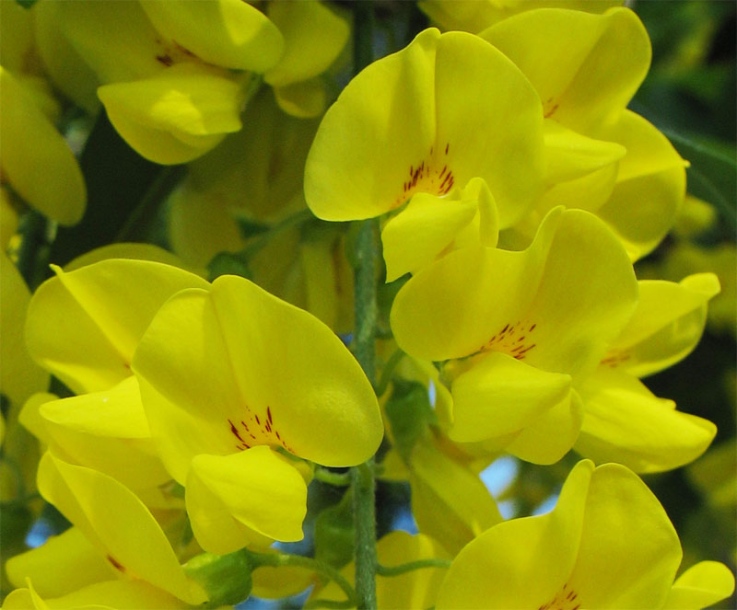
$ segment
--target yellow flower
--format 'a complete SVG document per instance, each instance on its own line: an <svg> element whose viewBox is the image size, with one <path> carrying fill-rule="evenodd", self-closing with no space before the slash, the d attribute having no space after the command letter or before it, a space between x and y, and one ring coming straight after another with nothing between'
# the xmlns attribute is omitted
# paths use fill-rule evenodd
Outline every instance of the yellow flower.
<svg viewBox="0 0 737 610"><path fill-rule="evenodd" d="M48 538L42 545L8 559L5 568L11 583L21 589L29 578L36 592L43 598L53 598L62 597L74 591L95 583L118 579L120 573L106 557L106 553L94 545L79 528L73 526L62 533Z"/></svg>
<svg viewBox="0 0 737 610"><path fill-rule="evenodd" d="M187 578L170 544L160 526L139 498L115 479L91 469L66 463L48 452L39 464L38 485L42 496L56 507L96 548L104 553L107 560L117 571L121 578L145 581L190 604L201 603L207 599L202 589L193 581Z"/></svg>
<svg viewBox="0 0 737 610"><path fill-rule="evenodd" d="M100 103L96 93L98 82L95 73L79 54L66 36L62 4L51 0L40 0L30 9L34 16L33 23L37 49L45 71L56 88L67 98L91 115L95 115L100 110Z"/></svg>
<svg viewBox="0 0 737 610"><path fill-rule="evenodd" d="M267 543L274 539L291 541L302 538L301 525L305 510L306 488L298 457L329 466L352 466L367 460L377 449L384 431L375 395L358 364L335 335L311 315L277 299L243 278L221 275L208 290L184 290L169 300L159 311L142 338L132 365L140 384L143 405L162 460L173 477L186 487L186 502L195 535L205 550L217 553L231 552L251 543Z"/></svg>
<svg viewBox="0 0 737 610"><path fill-rule="evenodd" d="M268 16L284 37L284 52L278 63L264 74L264 81L273 87L276 101L284 112L297 117L314 117L323 113L329 99L325 86L319 77L333 64L343 50L349 38L350 30L348 22L325 3L314 0L303 0L299 2L269 2L266 9Z"/></svg>
<svg viewBox="0 0 737 610"><path fill-rule="evenodd" d="M427 235L433 236L432 255L437 254L453 240L448 230L434 229L450 221L458 230L475 219L468 191L457 197L453 189L465 189L474 177L486 183L487 190L477 186L473 195L486 197L483 206L497 205L499 227L507 228L522 217L540 194L543 186L542 109L538 96L520 72L497 50L475 36L459 32L442 34L430 28L420 33L406 49L374 62L353 79L324 116L309 155L305 171L305 195L309 206L319 218L334 221L365 219L390 213L419 214L420 206L431 206L420 233L411 223L387 245L403 240L408 251L420 246ZM389 255L389 280L411 270L417 262Z"/></svg>
<svg viewBox="0 0 737 610"><path fill-rule="evenodd" d="M176 40L179 45L207 63L235 70L250 70L256 72L263 72L273 67L282 55L284 44L283 38L272 22L254 7L239 0L216 0L208 2L189 2L185 0L176 0L163 3L141 2L141 6L157 31Z"/></svg>
<svg viewBox="0 0 737 610"><path fill-rule="evenodd" d="M5 253L4 248L0 253L0 275L3 279L0 283L0 306L2 313L0 320L0 358L3 364L0 368L0 388L16 414L26 400L35 392L46 391L50 376L33 361L24 343L23 330L26 323L31 295L29 290L17 268Z"/></svg>
<svg viewBox="0 0 737 610"><path fill-rule="evenodd" d="M701 608L731 594L735 580L724 565L713 562L703 563L674 582L682 554L677 534L657 499L642 481L623 466L609 464L595 468L590 461L582 461L572 470L561 491L556 507L546 515L507 521L491 528L472 542L456 557L441 587L436 606L440 610L447 608L571 608L610 608L651 609L676 607Z"/></svg>
<svg viewBox="0 0 737 610"><path fill-rule="evenodd" d="M153 491L157 487L168 482L171 478L161 463L155 449L140 398L137 380L129 376L111 389L58 400L45 400L40 404L27 404L22 416L22 421L32 418L40 419L42 431L33 431L59 456L71 463L92 468L111 476L135 492ZM37 416L27 411L34 408L38 409Z"/></svg>
<svg viewBox="0 0 737 610"><path fill-rule="evenodd" d="M2 176L27 204L62 225L74 225L82 218L86 204L86 188L82 174L74 155L64 139L38 105L31 94L8 69L0 65L0 87L3 93L0 99L0 129L3 135Z"/></svg>
<svg viewBox="0 0 737 610"><path fill-rule="evenodd" d="M398 293L391 314L391 323L398 345L413 357L442 363L441 380L450 387L453 401L449 437L456 442L483 442L488 449L508 451L526 460L541 463L554 463L572 447L580 429L583 405L574 385L594 371L611 343L618 336L633 313L637 300L637 282L624 250L604 224L587 212L555 210L549 214L530 248L517 252L479 247L461 249L446 256L412 278Z"/></svg>
<svg viewBox="0 0 737 610"><path fill-rule="evenodd" d="M55 267L57 275L40 286L34 294L29 307L26 325L26 342L30 353L36 362L55 375L77 394L108 390L131 375L130 364L138 341L159 307L171 296L182 289L208 286L207 282L193 274L166 264L142 260L110 259L67 272Z"/></svg>
<svg viewBox="0 0 737 610"><path fill-rule="evenodd" d="M537 203L533 213L513 230L531 237L544 214L554 206L563 205L592 211L606 221L619 237L633 260L647 254L661 241L672 225L685 196L685 163L668 141L653 125L626 107L647 73L652 53L647 32L635 13L627 9L614 8L600 15L562 8L527 11L502 21L481 33L480 37L488 41L509 57L535 87L542 104L545 122L548 189Z"/></svg>
<svg viewBox="0 0 737 610"><path fill-rule="evenodd" d="M156 452L141 401L137 381L132 375L130 364L140 337L159 307L171 296L184 288L209 286L200 277L168 264L135 258L141 256L177 262L174 256L152 246L117 244L88 253L72 262L64 272L56 267L57 276L44 283L33 296L26 322L26 340L30 353L39 364L53 373L78 395L60 400L54 396L37 394L25 406L21 414L22 424L67 462L95 469L117 479L152 505L166 504L169 499L157 488L171 479ZM106 259L110 255L131 257L126 259Z"/></svg>
<svg viewBox="0 0 737 610"><path fill-rule="evenodd" d="M226 134L238 131L242 125L239 115L246 98L242 86L223 74L189 63L170 66L170 68L149 78L132 82L112 83L99 88L98 93L112 124L124 139L144 157L161 164L185 163L203 154L220 143Z"/></svg>
<svg viewBox="0 0 737 610"><path fill-rule="evenodd" d="M192 606L183 602L170 594L143 581L105 581L92 584L57 598L42 598L35 590L31 582L28 587L14 590L6 597L3 606L4 610L51 610L73 608L95 608L103 610L170 610L191 608Z"/></svg>
<svg viewBox="0 0 737 610"><path fill-rule="evenodd" d="M2 432L0 436L2 447L0 486L0 501L9 502L35 492L35 472L39 457L38 447L34 440L19 422L19 415L24 403L35 393L47 390L50 378L49 374L34 362L24 342L23 331L27 318L31 294L20 273L3 248L0 252L0 354L0 390L8 408L2 414ZM8 535L6 543L11 539Z"/></svg>
<svg viewBox="0 0 737 610"><path fill-rule="evenodd" d="M649 276L653 274L657 277L673 280L680 278L687 274L710 271L718 275L721 291L709 305L707 325L711 333L737 335L737 324L735 324L735 310L737 306L737 275L733 272L737 266L737 246L731 242L724 242L707 247L681 239L666 251L664 260L657 264L651 264L645 273Z"/></svg>
<svg viewBox="0 0 737 610"><path fill-rule="evenodd" d="M621 5L624 0L420 0L418 5L439 28L447 30L459 30L477 33L504 19L511 17L521 12L543 8L550 8L554 7L598 13L603 12L609 8Z"/></svg>
<svg viewBox="0 0 737 610"><path fill-rule="evenodd" d="M714 273L698 273L685 278L678 283L662 280L640 280L639 285L639 301L637 309L620 336L612 344L602 363L606 367L619 370L641 378L661 371L684 359L696 346L703 332L707 317L707 303L720 292L720 282Z"/></svg>
<svg viewBox="0 0 737 610"><path fill-rule="evenodd" d="M241 129L240 113L247 100L254 73L263 72L275 65L283 51L283 37L267 17L250 5L236 0L217 0L210 2L173 1L166 2L67 3L59 13L60 27L71 46L93 71L101 85L98 94L113 125L123 138L144 157L162 164L184 163L200 156L218 144L226 135Z"/></svg>
<svg viewBox="0 0 737 610"><path fill-rule="evenodd" d="M664 281L639 281L639 306L619 337L611 344L597 371L581 383L579 390L586 406L581 433L574 447L579 453L600 463L614 461L625 465L637 472L655 472L679 467L694 460L706 450L716 434L716 426L703 418L675 411L675 402L655 397L637 378L656 373L678 362L690 353L701 338L707 315L707 302L719 292L719 282L713 274L703 273L687 277L678 284Z"/></svg>

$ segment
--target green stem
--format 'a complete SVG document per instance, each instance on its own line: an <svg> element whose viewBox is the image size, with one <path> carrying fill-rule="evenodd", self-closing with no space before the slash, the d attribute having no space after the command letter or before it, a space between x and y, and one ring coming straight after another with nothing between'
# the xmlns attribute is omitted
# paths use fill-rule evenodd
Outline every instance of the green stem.
<svg viewBox="0 0 737 610"><path fill-rule="evenodd" d="M433 558L429 559L419 560L402 564L401 565L388 567L388 566L377 565L377 574L386 577L393 577L401 575L414 570L429 568L439 568L446 569L450 567L452 561L443 559Z"/></svg>
<svg viewBox="0 0 737 610"><path fill-rule="evenodd" d="M345 487L351 484L351 477L350 472L337 473L319 466L315 468L314 475L315 479L327 484L338 487Z"/></svg>
<svg viewBox="0 0 737 610"><path fill-rule="evenodd" d="M377 316L376 287L376 270L378 251L378 223L375 219L361 222L356 242L355 273L355 311L356 327L353 345L354 354L371 383L375 385L375 339ZM352 469L353 508L355 528L355 582L360 607L372 610L377 608L375 578L376 572L375 478L372 458L365 463Z"/></svg>
<svg viewBox="0 0 737 610"><path fill-rule="evenodd" d="M350 607L356 606L356 592L347 580L333 567L325 563L315 559L298 555L265 553L258 553L244 549L243 552L247 554L250 562L254 569L261 566L280 567L288 566L305 568L313 571L336 583L346 595Z"/></svg>
<svg viewBox="0 0 737 610"><path fill-rule="evenodd" d="M378 312L376 288L378 245L379 232L377 219L370 219L361 222L356 239L355 252L355 313L356 325L352 348L355 356L374 387L376 381L375 346Z"/></svg>
<svg viewBox="0 0 737 610"><path fill-rule="evenodd" d="M376 547L375 485L375 478L373 466L373 457L366 462L352 469L353 508L355 531L355 574L356 592L359 602L357 608L368 610L376 610L377 606L375 581L377 564Z"/></svg>
<svg viewBox="0 0 737 610"><path fill-rule="evenodd" d="M310 610L314 608L320 608L341 610L355 607L350 602L346 601L324 600L325 599L319 599L311 600L304 605L305 610Z"/></svg>
<svg viewBox="0 0 737 610"><path fill-rule="evenodd" d="M376 291L377 271L377 261L379 254L379 227L377 218L361 222L358 231L355 252L355 310L356 328L352 347L354 354L372 385L376 384L375 344L378 312ZM367 462L351 469L355 536L355 580L358 608L372 610L377 609L376 590L376 532L374 459L370 458ZM353 3L354 15L354 73L358 73L373 61L373 2L366 1Z"/></svg>

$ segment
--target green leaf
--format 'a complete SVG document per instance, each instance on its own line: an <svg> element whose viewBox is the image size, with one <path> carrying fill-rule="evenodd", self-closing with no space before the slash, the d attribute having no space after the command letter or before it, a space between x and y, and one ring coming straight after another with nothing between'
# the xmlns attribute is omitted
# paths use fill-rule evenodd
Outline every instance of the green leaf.
<svg viewBox="0 0 737 610"><path fill-rule="evenodd" d="M199 583L207 592L209 600L205 608L219 608L225 605L233 605L243 601L249 597L252 586L252 567L247 553L237 551L226 555L218 555L206 553L193 557L184 567L185 573Z"/></svg>
<svg viewBox="0 0 737 610"><path fill-rule="evenodd" d="M404 460L408 460L416 441L425 433L428 425L436 423L436 417L431 405L427 387L419 383L399 380L395 380L394 390L391 397L384 408L391 426L395 447Z"/></svg>
<svg viewBox="0 0 737 610"><path fill-rule="evenodd" d="M351 561L354 552L353 545L355 534L354 529L352 507L352 494L349 489L344 495L340 502L321 511L315 522L315 558L320 561L339 569Z"/></svg>
<svg viewBox="0 0 737 610"><path fill-rule="evenodd" d="M737 160L724 154L713 145L695 141L678 133L668 130L663 130L681 155L689 161L691 165L688 170L688 191L693 195L713 204L728 223L732 232L737 228Z"/></svg>

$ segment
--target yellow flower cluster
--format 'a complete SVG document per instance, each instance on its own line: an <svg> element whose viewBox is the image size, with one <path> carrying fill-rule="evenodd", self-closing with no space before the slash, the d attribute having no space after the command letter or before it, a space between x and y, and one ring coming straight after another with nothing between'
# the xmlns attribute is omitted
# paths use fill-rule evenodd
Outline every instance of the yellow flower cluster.
<svg viewBox="0 0 737 610"><path fill-rule="evenodd" d="M638 279L634 264L656 250L683 215L687 162L655 126L628 107L647 74L652 53L648 33L636 13L617 0L428 0L397 4L214 0L27 2L0 1L1 232L2 389L0 506L13 514L3 525L2 608L230 608L252 596L277 599L297 595L310 608L704 608L734 594L734 575L725 564L688 556L663 506L639 475L679 469L704 455L718 432L715 424L655 395L641 379L674 366L697 348L721 281L699 261L675 275L654 264L648 279ZM185 166L177 183L164 188L166 173L103 248L85 249L86 198L108 180L83 138L107 123L143 164ZM531 505L557 495L552 511L506 518L482 474L500 455L554 480ZM405 486L414 533L376 531L376 478ZM68 263L53 249L57 232L81 236L78 257ZM407 23L425 20L402 44L398 24L406 11ZM49 534L33 549L26 535L51 522ZM361 49L392 50L376 61L361 61ZM384 37L371 27L375 18L387 26Z"/></svg>

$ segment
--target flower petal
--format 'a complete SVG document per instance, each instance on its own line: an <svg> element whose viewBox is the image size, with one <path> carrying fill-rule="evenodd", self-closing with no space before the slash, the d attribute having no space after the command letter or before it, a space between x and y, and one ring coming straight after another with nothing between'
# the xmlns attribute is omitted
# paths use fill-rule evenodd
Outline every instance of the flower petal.
<svg viewBox="0 0 737 610"><path fill-rule="evenodd" d="M64 37L96 75L100 83L130 81L152 75L164 69L162 59L167 52L168 41L163 41L151 24L139 2L90 3L66 2L60 4L57 26L61 28Z"/></svg>
<svg viewBox="0 0 737 610"><path fill-rule="evenodd" d="M519 432L505 447L505 451L514 455L527 462L538 464L554 464L563 458L573 446L579 434L584 416L584 410L581 398L577 392L573 391L567 397L542 413L538 418Z"/></svg>
<svg viewBox="0 0 737 610"><path fill-rule="evenodd" d="M434 608L436 596L446 570L440 567L427 567L422 569L414 570L398 575L386 577L379 575L376 579L377 608ZM432 559L446 559L449 555L435 540L422 534L412 535L403 531L394 531L382 537L377 543L376 549L379 562L384 566L393 567L416 561ZM315 591L311 597L316 599L341 601L345 599L345 593L333 581L323 588ZM354 579L355 565L353 561L340 571L350 582Z"/></svg>
<svg viewBox="0 0 737 610"><path fill-rule="evenodd" d="M584 523L586 498L594 469L592 462L583 461L579 463L571 472L562 490L556 507L551 513L538 517L515 519L501 523L489 529L465 547L455 559L441 587L436 606L438 610L457 608L492 608L517 609L542 608L561 589L568 579L575 564Z"/></svg>
<svg viewBox="0 0 737 610"><path fill-rule="evenodd" d="M454 554L479 534L502 520L495 501L476 473L450 458L429 442L422 441L416 444L412 453L410 482L412 491L412 511L420 531L441 543L445 549Z"/></svg>
<svg viewBox="0 0 737 610"><path fill-rule="evenodd" d="M303 458L333 467L359 464L376 451L384 430L375 394L358 364L331 330L309 314L276 298L245 279L224 275L215 281L210 292L195 290L179 293L160 310L141 342L133 366L141 382L143 404L164 459L173 476L182 482L190 459L199 453L226 455L260 444L278 445Z"/></svg>
<svg viewBox="0 0 737 610"><path fill-rule="evenodd" d="M16 587L23 587L26 578L30 578L39 595L43 597L59 597L92 583L115 578L116 572L112 565L104 558L104 554L91 543L78 528L72 527L61 534L51 537L41 546L12 557L8 559L5 568L10 582Z"/></svg>
<svg viewBox="0 0 737 610"><path fill-rule="evenodd" d="M302 525L306 512L307 490L304 479L288 460L265 446L259 446L240 453L227 456L199 455L193 459L186 486L187 509L195 536L205 551L220 554L230 553L250 544L268 545L273 540L291 542L303 539Z"/></svg>
<svg viewBox="0 0 737 610"><path fill-rule="evenodd" d="M45 72L64 96L71 100L86 111L92 116L96 115L100 105L96 95L96 90L99 83L92 69L76 51L65 34L63 15L64 8L62 3L44 2L33 8L34 30L37 50L42 60Z"/></svg>
<svg viewBox="0 0 737 610"><path fill-rule="evenodd" d="M149 160L162 164L177 164L191 161L213 148L228 134L241 129L240 113L245 98L241 85L214 69L189 63L181 63L173 66L146 79L105 85L98 89L98 94L114 127L137 152Z"/></svg>
<svg viewBox="0 0 737 610"><path fill-rule="evenodd" d="M542 254L504 251L476 246L454 251L413 276L397 294L391 312L391 326L398 344L405 351L416 358L437 361L466 357L482 349L492 333L513 321L529 308L542 270Z"/></svg>
<svg viewBox="0 0 737 610"><path fill-rule="evenodd" d="M693 461L706 450L716 434L716 426L707 420L688 414L675 411L673 402L657 398L637 379L628 375L603 368L586 380L580 389L585 403L585 416L575 448L579 453L600 463L614 461L625 465L636 472L647 473L673 469Z"/></svg>
<svg viewBox="0 0 737 610"><path fill-rule="evenodd" d="M17 589L10 592L3 602L3 608L7 610L50 610L50 606L47 605L33 589L32 583L28 582L28 588ZM106 610L108 608L102 607Z"/></svg>
<svg viewBox="0 0 737 610"><path fill-rule="evenodd" d="M608 356L602 361L603 365L640 377L655 373L671 366L686 357L696 346L702 335L707 315L707 301L719 293L719 280L713 273L703 273L690 276L678 283L654 280L650 281L644 280L639 283L640 297L637 310L620 336L611 346Z"/></svg>
<svg viewBox="0 0 737 610"><path fill-rule="evenodd" d="M274 88L274 96L279 108L289 115L302 119L319 117L324 112L328 102L328 93L326 84L319 76L311 79Z"/></svg>
<svg viewBox="0 0 737 610"><path fill-rule="evenodd" d="M275 87L280 87L300 81L305 81L321 74L335 61L343 49L351 32L347 21L335 13L324 3L311 0L299 2L275 3L268 5L268 15L284 37L285 43L285 50L278 63L264 74L264 81Z"/></svg>
<svg viewBox="0 0 737 610"><path fill-rule="evenodd" d="M201 192L194 188L189 188L186 182L184 186L173 193L169 200L169 238L173 248L184 260L204 268L219 252L236 252L245 246L245 241L241 235L227 203L220 197L219 193Z"/></svg>
<svg viewBox="0 0 737 610"><path fill-rule="evenodd" d="M21 591L17 598L13 597L10 605L3 605L8 610L33 608L40 610L78 608L101 610L184 610L191 607L170 594L143 581L109 580L102 582L97 582L71 592L61 597L41 599L32 589L20 589L10 594L14 596ZM32 602L22 598L23 593L29 596ZM10 595L6 601L10 600Z"/></svg>
<svg viewBox="0 0 737 610"><path fill-rule="evenodd" d="M106 390L130 375L130 363L137 343L156 311L171 295L185 288L208 285L202 278L177 268L153 262L126 260L107 260L67 273L55 267L58 276L43 283L36 292L29 307L26 325L26 343L34 360L55 374L71 389L77 393Z"/></svg>
<svg viewBox="0 0 737 610"><path fill-rule="evenodd" d="M596 469L586 499L585 514L577 563L569 583L579 594L578 602L585 608L642 609L662 608L671 586L682 555L678 536L662 506L642 480L622 465L606 464Z"/></svg>
<svg viewBox="0 0 737 610"><path fill-rule="evenodd" d="M57 453L79 465L87 466L108 474L130 488L137 490L160 485L171 479L156 453L140 398L137 380L133 377L129 377L110 390L82 395L44 403L39 410L50 438L49 443Z"/></svg>
<svg viewBox="0 0 737 610"><path fill-rule="evenodd" d="M184 610L191 607L165 591L141 580L133 581L116 580L96 583L70 594L59 600L49 600L50 607L68 607L87 608L104 607L109 604L111 609L118 610Z"/></svg>
<svg viewBox="0 0 737 610"><path fill-rule="evenodd" d="M559 403L570 401L571 379L568 375L542 371L502 353L490 353L468 371L456 378L452 385L453 405L453 424L448 434L454 441L471 442L500 437L520 430L532 424L547 411Z"/></svg>
<svg viewBox="0 0 737 610"><path fill-rule="evenodd" d="M3 92L0 109L0 129L3 135L3 152L2 162L3 182L8 181L23 200L49 218L63 225L74 225L82 218L86 203L86 187L80 168L68 144L11 73L0 66L0 86ZM43 180L39 179L39 172L43 172Z"/></svg>
<svg viewBox="0 0 737 610"><path fill-rule="evenodd" d="M450 196L443 198L427 193L417 193L406 207L396 216L389 220L382 232L383 253L387 268L386 282L390 282L409 272L414 272L433 261L453 240L456 234L471 222L477 212L478 205L475 201L463 200L449 200Z"/></svg>
<svg viewBox="0 0 737 610"><path fill-rule="evenodd" d="M418 7L429 16L432 21L445 30L459 30L476 33L498 22L513 16L521 12L543 8L558 7L595 13L601 13L611 7L622 5L623 0L506 0L502 2L480 2L476 0L419 0Z"/></svg>
<svg viewBox="0 0 737 610"><path fill-rule="evenodd" d="M530 219L525 219L534 227L538 227L534 220L535 216L545 214L550 210L558 206L584 210L595 213L604 205L611 195L616 181L619 163L611 163L577 178L570 180L553 184L542 196L536 204ZM518 229L518 225L512 228L512 230Z"/></svg>
<svg viewBox="0 0 737 610"><path fill-rule="evenodd" d="M534 341L535 347L524 354L527 363L550 371L582 376L595 369L610 343L617 337L635 310L638 294L638 287L633 269L624 250L612 232L596 217L583 211L569 210L563 214L547 254L544 273L528 316L538 324L526 341Z"/></svg>
<svg viewBox="0 0 737 610"><path fill-rule="evenodd" d="M310 207L318 217L328 220L348 220L375 217L394 207L397 197L402 195L402 184L406 182L407 166L421 162L434 142L436 130L435 120L434 69L437 41L441 35L435 30L425 30L405 49L371 64L351 81L325 115L312 145L305 170L305 196Z"/></svg>
<svg viewBox="0 0 737 610"><path fill-rule="evenodd" d="M713 561L702 561L687 570L679 576L674 584L667 601L664 607L675 610L694 610L710 606L728 597L735 591L735 579L733 574L724 564Z"/></svg>
<svg viewBox="0 0 737 610"><path fill-rule="evenodd" d="M541 145L543 135L540 102L530 84L508 59L497 52L496 48L481 44L479 39L459 32L451 32L441 36L438 42L435 70L435 89L437 116L436 153L444 148L445 155L438 164L446 162L456 184L464 187L472 178L479 177L486 182L498 207L500 228L506 228L521 218L542 191L543 153ZM493 134L493 137L480 137L479 134Z"/></svg>
<svg viewBox="0 0 737 610"><path fill-rule="evenodd" d="M437 593L446 570L437 567L427 569L417 570L395 577L377 577L377 602L381 607L414 608L428 608L434 606ZM401 531L394 531L381 538L377 544L377 556L382 565L390 567L401 565L413 561L420 561L424 559L447 558L447 553L434 539L420 534L414 535Z"/></svg>
<svg viewBox="0 0 737 610"><path fill-rule="evenodd" d="M182 269L191 270L199 276L204 276L207 271L188 268L181 259L171 252L155 245L146 243L119 242L99 247L80 255L64 266L64 271L69 272L107 259L125 259L138 260L161 263Z"/></svg>
<svg viewBox="0 0 737 610"><path fill-rule="evenodd" d="M226 346L214 311L209 301L207 291L196 289L180 292L163 306L151 323L136 352L133 367L139 381L142 402L157 448L166 467L174 479L184 486L192 457L200 454L227 454L237 452L240 441L230 432L229 414L238 412L241 401Z"/></svg>
<svg viewBox="0 0 737 610"><path fill-rule="evenodd" d="M29 289L17 268L2 248L0 252L0 275L3 279L0 283L0 309L2 313L0 320L0 360L3 364L0 368L0 388L3 394L10 402L16 412L32 394L46 390L49 382L49 375L33 361L24 342L23 329L28 317L28 310L31 297Z"/></svg>
<svg viewBox="0 0 737 610"><path fill-rule="evenodd" d="M545 132L545 147L547 163L546 172L546 179L551 184L568 181L582 177L594 171L615 163L625 156L627 149L623 146L614 142L593 139L566 128L559 123L551 119L546 119L544 124Z"/></svg>
<svg viewBox="0 0 737 610"><path fill-rule="evenodd" d="M506 353L540 369L572 375L583 375L596 367L608 345L620 332L634 310L637 296L637 284L632 267L624 250L609 229L593 215L582 211L556 209L546 216L532 245L522 253L480 248L467 248L452 253L415 275L398 293L391 312L391 323L398 345L413 356L436 361L469 356L478 352L497 351Z"/></svg>
<svg viewBox="0 0 737 610"><path fill-rule="evenodd" d="M611 226L624 244L633 260L640 258L655 248L669 231L684 200L686 183L685 162L662 133L645 119L626 109L617 122L607 129L599 131L597 136L622 144L627 148L627 155L620 161L617 179L614 190L606 203L596 213Z"/></svg>
<svg viewBox="0 0 737 610"><path fill-rule="evenodd" d="M478 38L457 31L442 35L430 28L420 33L407 48L372 64L352 80L325 115L310 152L305 170L305 197L316 216L328 220L351 220L378 216L401 205L418 191L445 196L455 185L463 187L475 176L485 180L498 204L501 226L508 226L525 213L542 188L542 124L539 101L527 81L501 53ZM494 133L494 138L479 138L479 133Z"/></svg>
<svg viewBox="0 0 737 610"><path fill-rule="evenodd" d="M117 437L121 438L140 439L149 438L149 427L140 403L137 380L133 377L129 377L113 388L99 393L92 393L44 403L40 408L40 412L46 422L68 427L81 433L110 438ZM85 405L95 404L93 410Z"/></svg>
<svg viewBox="0 0 737 610"><path fill-rule="evenodd" d="M636 14L628 9L613 9L602 15L594 15L579 11L560 9L543 9L521 13L486 30L479 35L493 44L508 56L522 71L535 87L542 101L546 118L551 117L568 127L585 133L586 129L604 122L624 109L645 77L650 63L651 52L648 34Z"/></svg>
<svg viewBox="0 0 737 610"><path fill-rule="evenodd" d="M159 32L172 39L205 62L232 69L264 72L276 64L284 51L284 40L276 25L255 7L239 0L217 0L213 2L194 2L176 0L165 2L141 2L142 7L153 24Z"/></svg>
<svg viewBox="0 0 737 610"><path fill-rule="evenodd" d="M277 566L261 565L251 573L252 583L251 596L267 599L277 599L296 595L315 584L316 573L308 567L283 565ZM276 554L280 552L271 546L270 548L258 551L270 554Z"/></svg>
<svg viewBox="0 0 737 610"><path fill-rule="evenodd" d="M375 453L383 435L383 425L377 400L369 382L359 365L337 336L326 326L310 314L282 301L241 278L225 277L215 281L211 292L213 304L220 320L242 396L252 403L252 408L279 429L294 453L305 459L329 466L352 466L363 462Z"/></svg>
<svg viewBox="0 0 737 610"><path fill-rule="evenodd" d="M120 571L134 575L169 592L188 603L197 604L206 600L205 594L197 584L187 579L163 531L149 511L133 493L111 477L88 468L68 464L47 452L39 464L38 479L39 490L46 499L53 504L99 548L108 555L109 561Z"/></svg>

